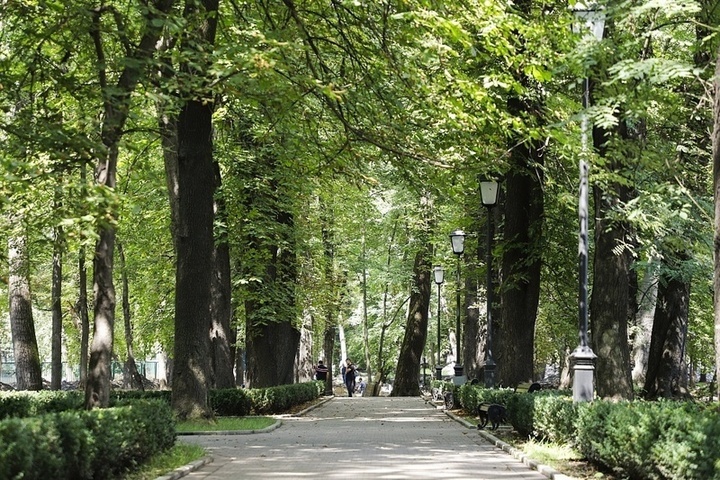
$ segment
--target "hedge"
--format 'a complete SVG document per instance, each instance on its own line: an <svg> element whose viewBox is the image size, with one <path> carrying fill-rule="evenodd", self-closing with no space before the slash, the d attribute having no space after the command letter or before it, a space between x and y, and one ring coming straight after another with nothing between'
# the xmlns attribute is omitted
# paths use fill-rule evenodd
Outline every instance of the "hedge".
<svg viewBox="0 0 720 480"><path fill-rule="evenodd" d="M531 393L515 393L509 389L490 390L475 386L465 385L460 387L458 395L465 410L474 413L478 404L485 402L504 404L508 410L508 420L519 433L545 441L569 444L580 452L588 461L615 473L618 477L642 480L720 480L720 403L708 405L685 401L648 401L614 402L598 400L590 403L575 403L568 391L547 390Z"/></svg>
<svg viewBox="0 0 720 480"><path fill-rule="evenodd" d="M70 411L46 414L29 418L11 418L0 421L0 479L24 479L71 478L75 479L116 478L122 474L135 468L153 455L174 445L176 436L173 415L167 403L155 401L137 401L131 405L88 411Z"/></svg>

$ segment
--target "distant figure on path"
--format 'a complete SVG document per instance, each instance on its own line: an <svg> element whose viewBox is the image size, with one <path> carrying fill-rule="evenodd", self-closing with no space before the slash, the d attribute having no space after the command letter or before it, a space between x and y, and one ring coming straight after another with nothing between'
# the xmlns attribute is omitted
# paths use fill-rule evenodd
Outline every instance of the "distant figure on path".
<svg viewBox="0 0 720 480"><path fill-rule="evenodd" d="M345 376L345 382L347 389L349 397L352 397L355 389L356 383L355 381L356 377L356 371L354 366L350 359L346 359L345 373L344 378Z"/></svg>
<svg viewBox="0 0 720 480"><path fill-rule="evenodd" d="M315 379L321 381L326 381L328 372L328 368L325 364L324 366L324 362L321 358L321 360L319 360L318 364L315 368Z"/></svg>
<svg viewBox="0 0 720 480"><path fill-rule="evenodd" d="M366 388L366 384L361 377L358 377L357 389L356 389L360 396L364 396L364 392Z"/></svg>

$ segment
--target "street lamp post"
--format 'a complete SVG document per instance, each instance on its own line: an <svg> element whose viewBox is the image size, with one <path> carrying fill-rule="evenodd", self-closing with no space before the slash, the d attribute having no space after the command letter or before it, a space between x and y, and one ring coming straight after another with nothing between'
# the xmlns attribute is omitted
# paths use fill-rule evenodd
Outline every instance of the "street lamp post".
<svg viewBox="0 0 720 480"><path fill-rule="evenodd" d="M482 202L487 209L487 255L486 259L487 277L487 332L486 359L484 369L484 374L485 386L488 388L494 388L495 384L495 376L496 364L494 360L492 351L493 341L493 330L492 311L493 299L492 276L492 239L493 235L491 217L491 209L497 204L498 194L498 183L492 180L480 181L481 196Z"/></svg>
<svg viewBox="0 0 720 480"><path fill-rule="evenodd" d="M579 164L580 177L579 200L578 208L580 225L579 240L579 345L571 356L574 374L573 379L573 398L575 402L592 401L594 389L594 364L596 357L589 344L588 337L588 221L588 183L589 123L587 115L587 109L590 105L590 79L587 75L584 81L584 88L582 100L583 112L581 120L582 149ZM604 14L597 4L587 5L578 1L572 10L584 32L590 32L597 41L602 40L604 28Z"/></svg>
<svg viewBox="0 0 720 480"><path fill-rule="evenodd" d="M461 348L461 313L460 315L461 307L460 285L461 279L460 271L461 267L461 257L464 251L464 247L465 233L461 230L455 230L450 236L453 253L457 256L457 281L456 298L457 302L456 317L456 357L454 371L454 384L461 385L464 383L464 371L462 363Z"/></svg>
<svg viewBox="0 0 720 480"><path fill-rule="evenodd" d="M434 280L438 287L437 312L437 354L436 375L436 380L442 380L442 376L441 351L441 325L440 321L441 305L441 286L444 281L444 271L442 267L438 265L433 268Z"/></svg>

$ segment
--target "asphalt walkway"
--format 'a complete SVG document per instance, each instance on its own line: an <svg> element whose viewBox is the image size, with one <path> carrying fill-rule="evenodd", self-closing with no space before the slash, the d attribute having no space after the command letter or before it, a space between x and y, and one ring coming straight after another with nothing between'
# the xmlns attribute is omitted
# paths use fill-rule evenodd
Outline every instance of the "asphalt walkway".
<svg viewBox="0 0 720 480"><path fill-rule="evenodd" d="M282 425L271 431L249 435L201 435L180 437L180 441L199 444L206 448L212 459L184 477L192 480L249 479L320 479L498 479L502 480L529 479L543 480L549 477L529 467L513 456L494 446L475 429L470 429L449 417L442 411L416 397L335 397L300 416L282 418Z"/></svg>

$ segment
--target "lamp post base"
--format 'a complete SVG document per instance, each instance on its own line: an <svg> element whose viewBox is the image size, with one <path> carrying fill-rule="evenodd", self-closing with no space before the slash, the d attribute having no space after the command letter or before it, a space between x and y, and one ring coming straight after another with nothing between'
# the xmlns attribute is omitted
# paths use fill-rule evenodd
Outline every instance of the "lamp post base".
<svg viewBox="0 0 720 480"><path fill-rule="evenodd" d="M466 383L467 380L464 374L464 368L461 364L456 364L454 367L454 376L453 381L454 385L456 385L460 386Z"/></svg>
<svg viewBox="0 0 720 480"><path fill-rule="evenodd" d="M495 388L495 376L496 364L492 359L488 359L485 363L484 370L484 383L486 388Z"/></svg>
<svg viewBox="0 0 720 480"><path fill-rule="evenodd" d="M440 365L436 365L435 367L436 373L435 378L438 380L442 380L442 370L444 368Z"/></svg>
<svg viewBox="0 0 720 480"><path fill-rule="evenodd" d="M594 367L596 356L590 347L585 347L579 346L571 355L570 360L573 373L573 398L574 402L591 402L594 398Z"/></svg>

